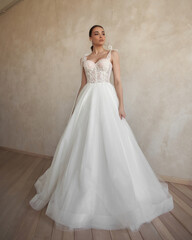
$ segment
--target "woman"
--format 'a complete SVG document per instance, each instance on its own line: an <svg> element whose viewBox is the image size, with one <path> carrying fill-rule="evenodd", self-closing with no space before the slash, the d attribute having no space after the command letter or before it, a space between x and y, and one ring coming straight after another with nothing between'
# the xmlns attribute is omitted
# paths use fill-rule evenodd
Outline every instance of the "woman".
<svg viewBox="0 0 192 240"><path fill-rule="evenodd" d="M88 33L93 45L91 48L92 54L86 54L81 58L82 74L81 85L70 118L56 149L51 166L46 171L43 175L39 177L35 184L37 193L30 201L30 205L36 210L40 210L48 203L46 214L55 221L56 226L62 230L85 229L94 228L111 230L128 228L133 231L137 231L143 223L149 222L158 216L173 209L173 200L168 190L168 185L164 182L160 182L147 161L138 144L130 127L125 118L122 86L120 78L120 68L118 51L111 49L107 50L102 47L105 41L105 32L102 26L98 25L94 25ZM112 69L114 77L114 85L110 83L110 78Z"/></svg>

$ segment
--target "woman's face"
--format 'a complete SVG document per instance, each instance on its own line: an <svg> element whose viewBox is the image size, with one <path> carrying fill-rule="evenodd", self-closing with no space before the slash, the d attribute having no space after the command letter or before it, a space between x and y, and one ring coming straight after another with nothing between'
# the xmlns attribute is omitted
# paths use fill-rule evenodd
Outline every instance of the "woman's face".
<svg viewBox="0 0 192 240"><path fill-rule="evenodd" d="M103 28L99 27L95 27L92 31L92 36L90 38L91 42L92 40L93 45L95 45L100 46L104 44L105 40L105 32Z"/></svg>

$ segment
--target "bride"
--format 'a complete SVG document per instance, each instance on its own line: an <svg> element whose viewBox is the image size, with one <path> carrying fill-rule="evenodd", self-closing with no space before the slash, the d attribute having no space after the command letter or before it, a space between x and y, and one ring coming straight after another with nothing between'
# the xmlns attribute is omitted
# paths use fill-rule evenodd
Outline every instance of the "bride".
<svg viewBox="0 0 192 240"><path fill-rule="evenodd" d="M89 32L89 38L92 42L91 53L85 54L80 60L82 72L81 85L76 98L69 120L56 148L51 165L35 182L36 194L29 202L32 208L39 211L47 205L46 215L55 221L55 226L62 230L77 230L93 228L111 230L128 228L133 231L138 231L143 223L149 222L158 216L173 209L173 199L169 192L167 183L159 181L140 148L130 127L125 118L126 115L124 109L122 84L120 78L120 67L118 51L112 48L104 49L105 37L105 31L103 27L99 25L94 25ZM114 86L110 81L111 72L113 72L114 80Z"/></svg>

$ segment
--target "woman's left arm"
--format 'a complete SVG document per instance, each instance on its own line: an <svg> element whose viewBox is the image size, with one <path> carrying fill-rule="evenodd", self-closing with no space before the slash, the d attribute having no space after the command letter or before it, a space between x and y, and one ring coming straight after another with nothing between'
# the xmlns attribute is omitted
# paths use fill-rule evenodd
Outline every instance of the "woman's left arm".
<svg viewBox="0 0 192 240"><path fill-rule="evenodd" d="M113 68L114 82L114 86L116 90L117 95L119 100L119 105L118 110L119 108L119 114L120 118L124 117L125 119L126 115L124 109L123 96L123 92L122 83L120 77L120 64L119 55L117 51L113 50L111 52Z"/></svg>

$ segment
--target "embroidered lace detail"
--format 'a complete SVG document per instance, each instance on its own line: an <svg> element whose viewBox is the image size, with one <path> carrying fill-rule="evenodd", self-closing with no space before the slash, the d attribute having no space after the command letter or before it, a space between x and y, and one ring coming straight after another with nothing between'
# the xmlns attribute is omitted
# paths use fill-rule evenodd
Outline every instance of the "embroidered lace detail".
<svg viewBox="0 0 192 240"><path fill-rule="evenodd" d="M111 55L112 47L110 44L110 47L107 57L99 59L97 62L87 59L87 56L90 54L85 54L84 57L82 57L80 62L82 67L84 67L86 75L87 81L87 83L91 83L106 82L110 82L111 70L112 70ZM113 49L117 51L119 50L115 49Z"/></svg>

